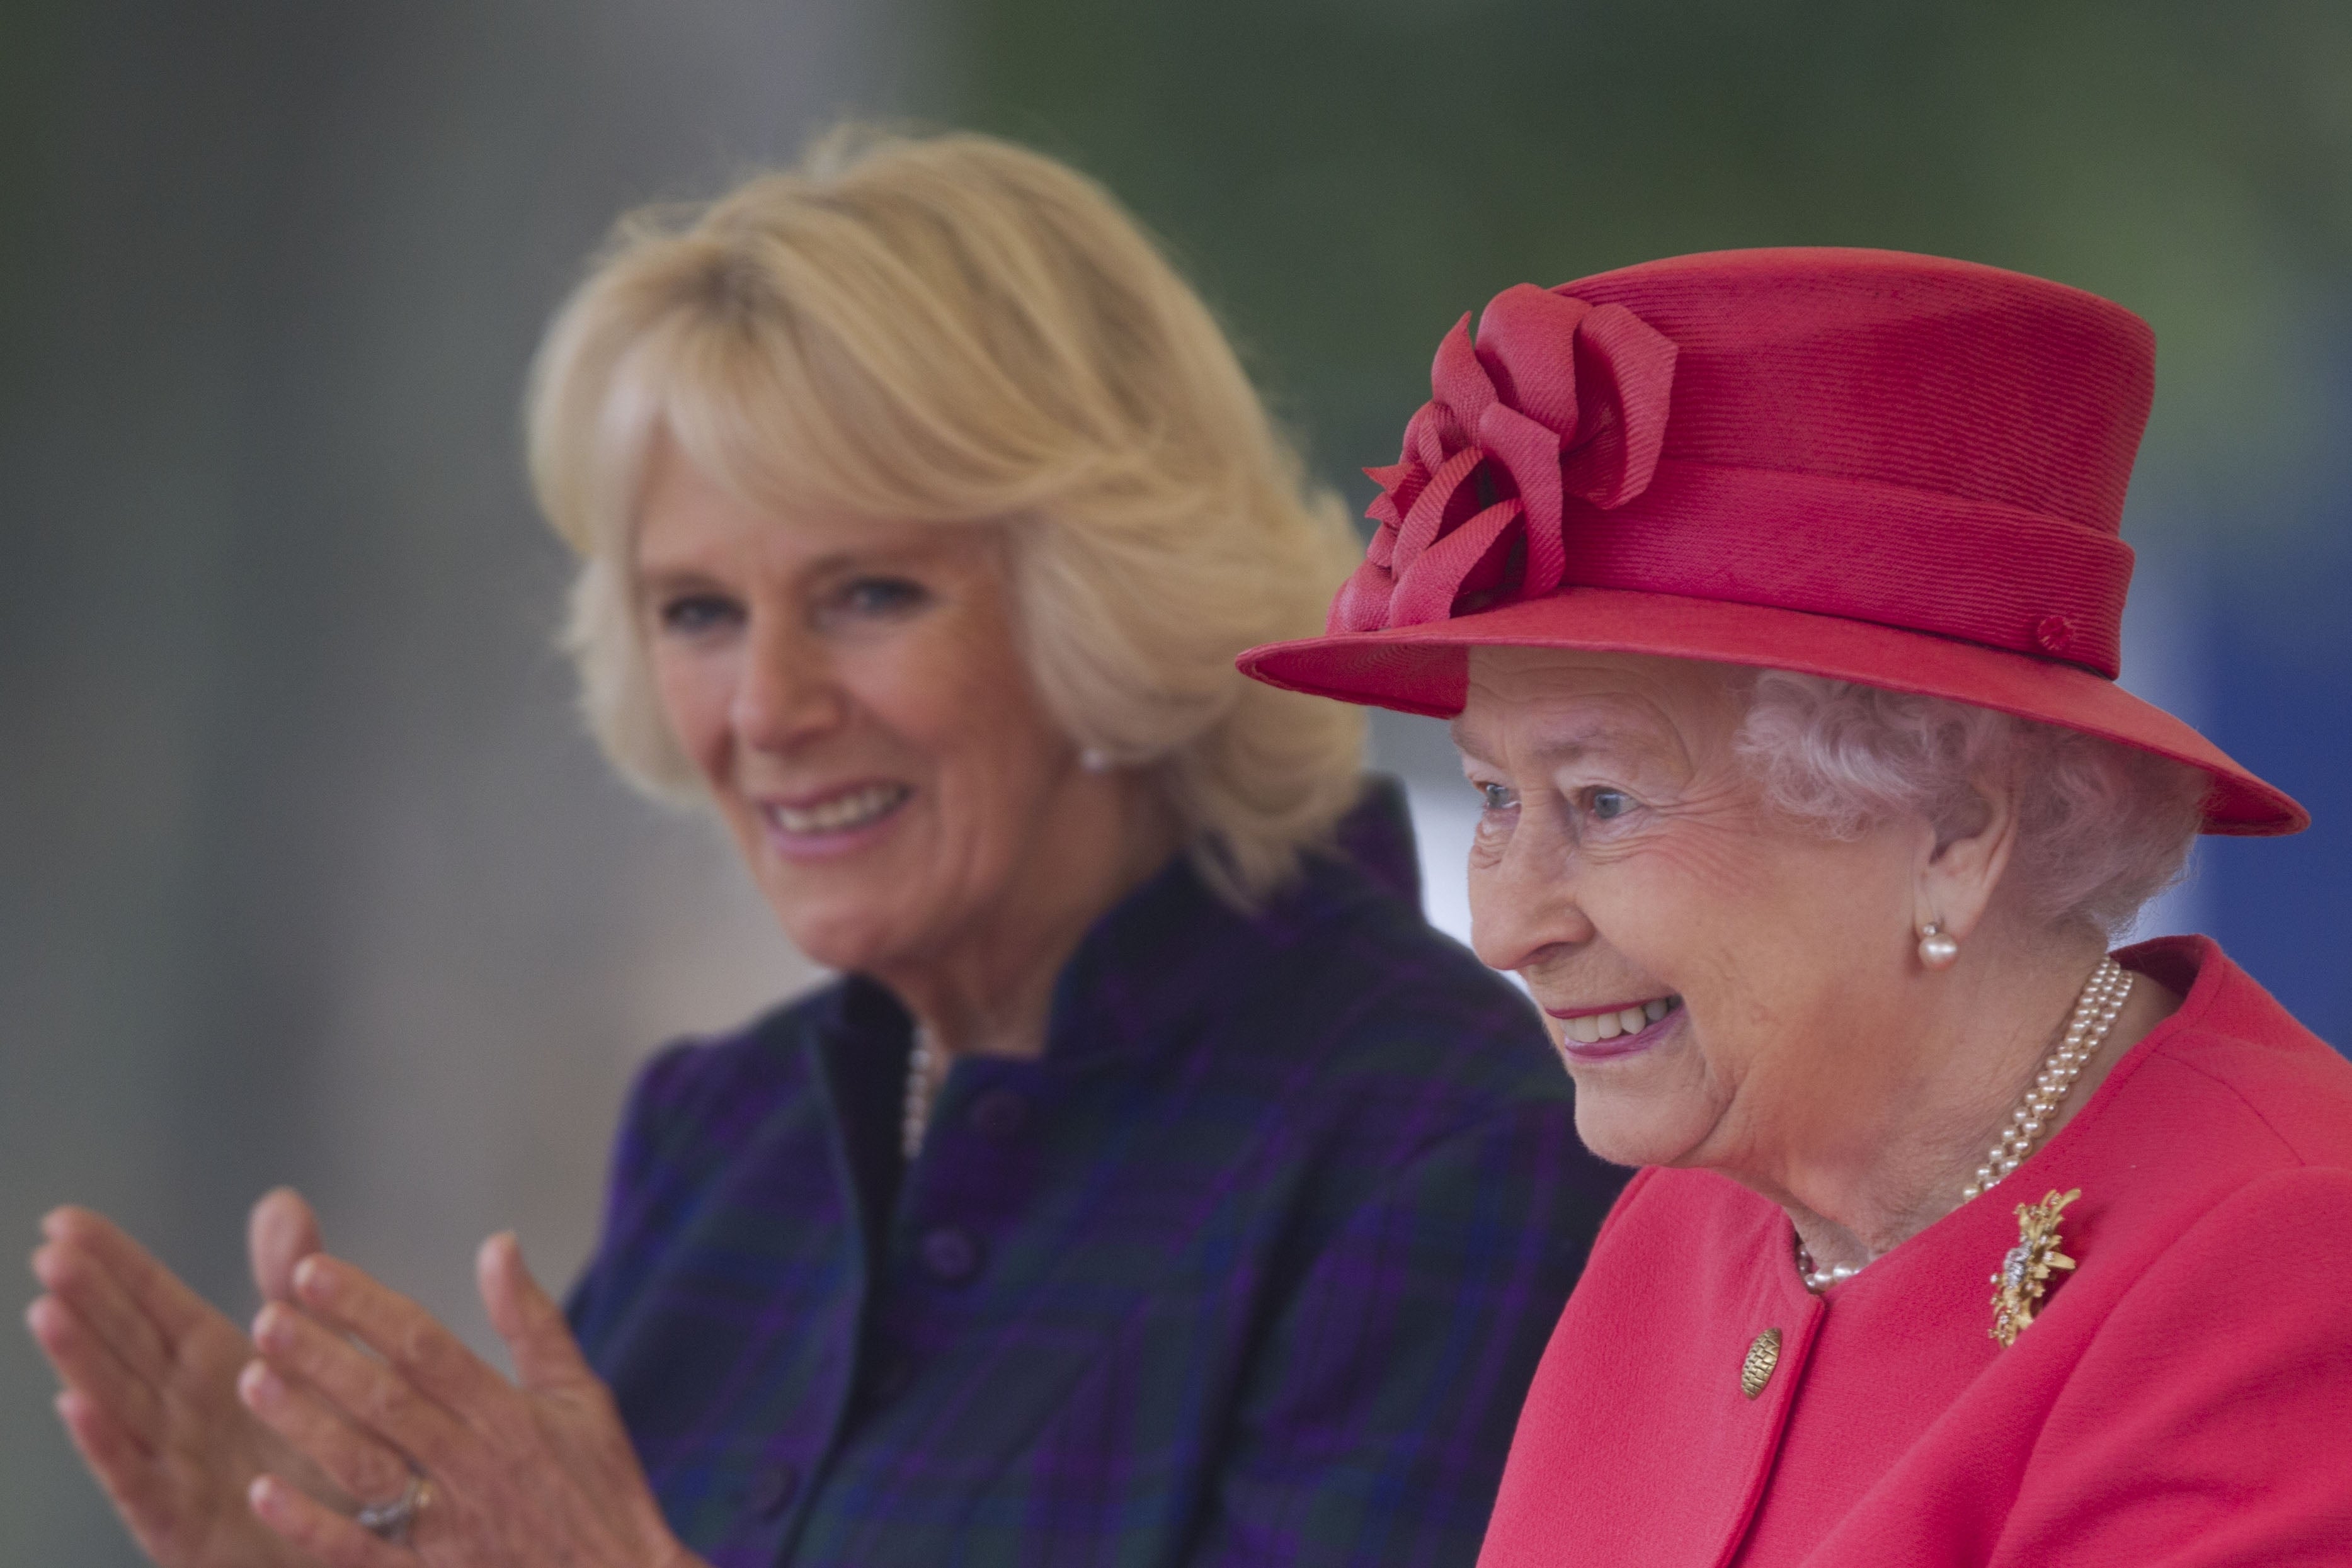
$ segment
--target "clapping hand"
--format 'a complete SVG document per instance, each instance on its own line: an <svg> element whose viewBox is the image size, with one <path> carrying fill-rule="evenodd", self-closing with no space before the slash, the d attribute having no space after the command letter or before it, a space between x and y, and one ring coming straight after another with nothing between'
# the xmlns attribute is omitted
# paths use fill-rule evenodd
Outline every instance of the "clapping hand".
<svg viewBox="0 0 2352 1568"><path fill-rule="evenodd" d="M607 1390L584 1362L558 1308L530 1275L510 1234L488 1239L478 1254L478 1284L493 1326L510 1350L518 1376L511 1382L481 1360L421 1307L346 1262L315 1252L292 1270L292 1301L266 1305L254 1327L262 1362L246 1372L240 1389L252 1411L353 1496L379 1504L409 1498L404 1545L383 1538L289 1477L267 1474L252 1486L252 1509L289 1543L335 1568L391 1568L420 1559L433 1567L694 1568L697 1562L667 1530Z"/></svg>
<svg viewBox="0 0 2352 1568"><path fill-rule="evenodd" d="M205 1302L118 1227L92 1211L67 1207L47 1215L31 1266L45 1292L27 1311L28 1327L65 1385L55 1404L72 1440L142 1549L163 1568L268 1568L316 1563L253 1516L247 1489L266 1470L329 1510L356 1506L325 1475L251 1414L237 1398L237 1376L256 1354L245 1332ZM315 1217L297 1194L280 1188L256 1205L247 1231L254 1278L265 1300L289 1300L297 1263L320 1245Z"/></svg>

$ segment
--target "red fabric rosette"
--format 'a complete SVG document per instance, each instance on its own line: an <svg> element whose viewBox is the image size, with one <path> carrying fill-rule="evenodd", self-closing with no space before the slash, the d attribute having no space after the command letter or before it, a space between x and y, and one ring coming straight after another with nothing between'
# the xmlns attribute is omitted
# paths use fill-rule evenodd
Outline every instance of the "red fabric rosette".
<svg viewBox="0 0 2352 1568"><path fill-rule="evenodd" d="M1619 507L1649 486L1664 444L1676 353L1675 344L1620 305L1601 305L1521 284L1496 296L1479 319L1475 346L1466 313L1444 338L1433 362L1433 397L1410 421L1397 465L1365 470L1383 489L1366 514L1380 525L1363 561L1335 599L1328 625L1332 633L1412 625L1553 592L1562 582L1567 561L1565 526L1569 497L1604 509Z"/></svg>

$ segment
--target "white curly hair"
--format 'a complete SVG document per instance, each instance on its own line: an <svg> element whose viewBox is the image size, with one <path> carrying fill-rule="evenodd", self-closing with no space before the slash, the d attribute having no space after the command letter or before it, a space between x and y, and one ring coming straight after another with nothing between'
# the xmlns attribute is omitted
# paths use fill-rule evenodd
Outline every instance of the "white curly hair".
<svg viewBox="0 0 2352 1568"><path fill-rule="evenodd" d="M2180 877L2200 824L2210 781L2195 768L2102 738L1958 702L1784 671L1759 671L1737 747L1774 805L1836 837L1852 837L1871 823L1912 814L1946 826L1967 811L1973 779L2001 768L2020 782L2018 834L2006 879L2024 913L2053 926L2089 926L2112 937L2128 927L2146 903Z"/></svg>

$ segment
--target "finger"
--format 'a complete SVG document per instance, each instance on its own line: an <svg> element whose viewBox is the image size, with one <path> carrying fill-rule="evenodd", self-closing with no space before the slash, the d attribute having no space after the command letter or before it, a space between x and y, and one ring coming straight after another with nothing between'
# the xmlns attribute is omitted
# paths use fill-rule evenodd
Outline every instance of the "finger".
<svg viewBox="0 0 2352 1568"><path fill-rule="evenodd" d="M291 1384L264 1362L257 1361L246 1366L237 1382L238 1397L256 1416L320 1468L347 1495L362 1502L380 1503L399 1497L413 1472L405 1458L383 1442L354 1427L309 1387Z"/></svg>
<svg viewBox="0 0 2352 1568"><path fill-rule="evenodd" d="M248 1489L248 1503L256 1516L292 1545L335 1568L414 1568L417 1559L413 1552L379 1539L351 1518L327 1508L276 1476L262 1475Z"/></svg>
<svg viewBox="0 0 2352 1568"><path fill-rule="evenodd" d="M94 1211L68 1205L44 1216L42 1231L50 1239L89 1253L116 1281L155 1325L167 1344L197 1329L214 1314L214 1309L121 1228Z"/></svg>
<svg viewBox="0 0 2352 1568"><path fill-rule="evenodd" d="M519 1242L511 1231L488 1238L477 1254L478 1283L492 1325L512 1354L520 1383L526 1388L543 1389L594 1380L594 1375L580 1351L559 1305L540 1285L523 1260Z"/></svg>
<svg viewBox="0 0 2352 1568"><path fill-rule="evenodd" d="M142 1548L156 1562L185 1561L191 1507L184 1478L174 1477L169 1463L142 1448L105 1412L76 1389L59 1394L55 1406L73 1445Z"/></svg>
<svg viewBox="0 0 2352 1568"><path fill-rule="evenodd" d="M324 1321L347 1332L377 1353L430 1398L454 1411L471 1413L492 1407L514 1394L513 1386L417 1302L385 1286L354 1266L321 1252L304 1260L294 1270L297 1302Z"/></svg>
<svg viewBox="0 0 2352 1568"><path fill-rule="evenodd" d="M293 1300L292 1271L302 1259L321 1249L317 1217L306 1200L293 1188L282 1186L265 1194L250 1213L247 1230L248 1252L255 1281L264 1301Z"/></svg>
<svg viewBox="0 0 2352 1568"><path fill-rule="evenodd" d="M152 1385L136 1376L70 1307L55 1296L43 1296L27 1308L26 1322L33 1337L67 1386L87 1396L148 1448L155 1446L163 1423L163 1404Z"/></svg>
<svg viewBox="0 0 2352 1568"><path fill-rule="evenodd" d="M397 1367L373 1358L302 1312L279 1302L265 1306L256 1322L255 1340L269 1367L289 1382L305 1385L344 1417L433 1470L464 1466L468 1433L457 1416L421 1390Z"/></svg>
<svg viewBox="0 0 2352 1568"><path fill-rule="evenodd" d="M161 1497L162 1475L152 1454L124 1427L82 1391L68 1388L57 1396L53 1405L77 1452L126 1521L142 1536L162 1522L167 1511Z"/></svg>
<svg viewBox="0 0 2352 1568"><path fill-rule="evenodd" d="M52 1241L35 1250L31 1262L33 1274L55 1299L66 1305L131 1374L152 1384L168 1377L173 1359L171 1348L152 1319L140 1307L124 1284L95 1254L75 1242Z"/></svg>

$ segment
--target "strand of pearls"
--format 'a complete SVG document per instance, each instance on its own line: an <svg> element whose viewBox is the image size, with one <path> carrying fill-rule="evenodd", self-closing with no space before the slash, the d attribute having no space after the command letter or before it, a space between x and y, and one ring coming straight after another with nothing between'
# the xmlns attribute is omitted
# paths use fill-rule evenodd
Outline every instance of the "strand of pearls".
<svg viewBox="0 0 2352 1568"><path fill-rule="evenodd" d="M2063 1032L1996 1144L1962 1192L1962 1202L1971 1201L1991 1188L2026 1159L2074 1083L2111 1031L2132 988L2135 977L2111 956L2105 956L2079 995ZM1839 1265L1818 1270L1800 1239L1796 1248L1797 1264L1807 1290L1816 1293L1855 1274L1860 1265Z"/></svg>
<svg viewBox="0 0 2352 1568"><path fill-rule="evenodd" d="M919 1026L915 1029L904 1095L902 1117L902 1154L909 1163L915 1159L922 1147L939 1083L939 1054L928 1030Z"/></svg>
<svg viewBox="0 0 2352 1568"><path fill-rule="evenodd" d="M2133 986L2134 977L2109 956L2105 956L2078 998L2065 1031L1998 1141L1962 1193L1963 1202L1973 1200L2018 1167L2051 1123L2057 1109L2112 1029Z"/></svg>
<svg viewBox="0 0 2352 1568"><path fill-rule="evenodd" d="M1836 1265L1827 1269L1814 1269L1810 1257L1800 1242L1798 1249L1798 1266L1802 1273L1804 1285L1809 1291L1818 1293L1831 1285L1853 1276L1859 1270L1856 1265Z"/></svg>

